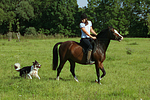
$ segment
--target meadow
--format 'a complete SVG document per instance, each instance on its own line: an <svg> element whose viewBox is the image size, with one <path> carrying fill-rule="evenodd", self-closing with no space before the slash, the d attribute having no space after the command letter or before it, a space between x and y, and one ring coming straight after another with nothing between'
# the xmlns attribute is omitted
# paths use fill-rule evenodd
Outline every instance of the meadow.
<svg viewBox="0 0 150 100"><path fill-rule="evenodd" d="M76 64L75 72L78 79L79 83L74 80L70 72L70 67L69 62L66 63L60 75L61 79L59 81L55 80L56 76L56 71L52 71L52 56L53 58L52 52L54 44L58 42L63 41L71 40L79 42L80 38L64 38L60 39L23 39L19 42L16 40L9 41L5 39L0 39L0 68L1 66L0 73L0 99L3 100L47 100L149 100L150 98L150 45L149 47L150 42L150 38L124 38L124 40L120 42L111 40L110 44L106 53L106 59L103 64L106 71L106 75L101 81L102 86L94 82L97 77L96 74L95 65L84 65ZM31 63L36 60L42 65L39 71L40 80L34 77L32 80L19 77L19 73L14 69L14 63L20 63L22 67L33 64Z"/></svg>

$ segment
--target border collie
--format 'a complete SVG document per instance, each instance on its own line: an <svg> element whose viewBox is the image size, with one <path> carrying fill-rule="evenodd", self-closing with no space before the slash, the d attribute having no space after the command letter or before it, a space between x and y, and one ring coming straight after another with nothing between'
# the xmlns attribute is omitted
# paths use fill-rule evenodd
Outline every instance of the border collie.
<svg viewBox="0 0 150 100"><path fill-rule="evenodd" d="M16 70L16 71L20 72L20 76L22 77L26 77L26 74L30 80L31 79L33 78L30 76L34 76L38 78L39 80L40 78L38 74L38 69L42 67L41 66L35 59L35 63L34 61L32 66L27 66L20 69L20 67L21 67L19 63L15 63L14 66Z"/></svg>

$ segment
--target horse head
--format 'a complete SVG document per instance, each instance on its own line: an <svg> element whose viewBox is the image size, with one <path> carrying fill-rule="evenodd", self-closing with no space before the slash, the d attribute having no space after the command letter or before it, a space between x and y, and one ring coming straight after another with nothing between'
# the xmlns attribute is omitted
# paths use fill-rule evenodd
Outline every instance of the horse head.
<svg viewBox="0 0 150 100"><path fill-rule="evenodd" d="M123 36L119 34L119 32L115 29L112 27L108 27L108 28L103 30L97 35L97 39L102 40L118 40L119 42L123 40Z"/></svg>
<svg viewBox="0 0 150 100"><path fill-rule="evenodd" d="M110 38L113 40L118 40L119 42L123 40L123 36L119 34L119 32L115 29L113 27L109 27L110 34Z"/></svg>

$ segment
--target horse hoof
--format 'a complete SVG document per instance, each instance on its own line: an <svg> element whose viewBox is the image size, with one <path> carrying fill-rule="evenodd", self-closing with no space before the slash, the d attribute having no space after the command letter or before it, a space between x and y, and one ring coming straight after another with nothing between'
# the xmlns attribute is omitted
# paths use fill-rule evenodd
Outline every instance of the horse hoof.
<svg viewBox="0 0 150 100"><path fill-rule="evenodd" d="M101 80L103 78L98 78Z"/></svg>
<svg viewBox="0 0 150 100"><path fill-rule="evenodd" d="M55 79L59 81L59 77L58 77Z"/></svg>
<svg viewBox="0 0 150 100"><path fill-rule="evenodd" d="M102 85L100 82L99 83L97 79L96 78L95 82L101 85Z"/></svg>
<svg viewBox="0 0 150 100"><path fill-rule="evenodd" d="M77 78L74 78L76 82L79 82Z"/></svg>

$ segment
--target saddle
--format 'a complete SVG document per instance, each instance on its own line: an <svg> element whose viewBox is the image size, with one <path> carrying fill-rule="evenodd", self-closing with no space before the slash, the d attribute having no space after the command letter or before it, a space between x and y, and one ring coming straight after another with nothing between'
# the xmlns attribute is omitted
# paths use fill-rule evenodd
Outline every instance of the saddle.
<svg viewBox="0 0 150 100"><path fill-rule="evenodd" d="M80 41L79 45L81 46L84 53L85 54L87 54L88 49L85 45L84 42ZM93 47L92 50L92 55L96 50L96 44L94 40L92 39L90 39L90 41Z"/></svg>

